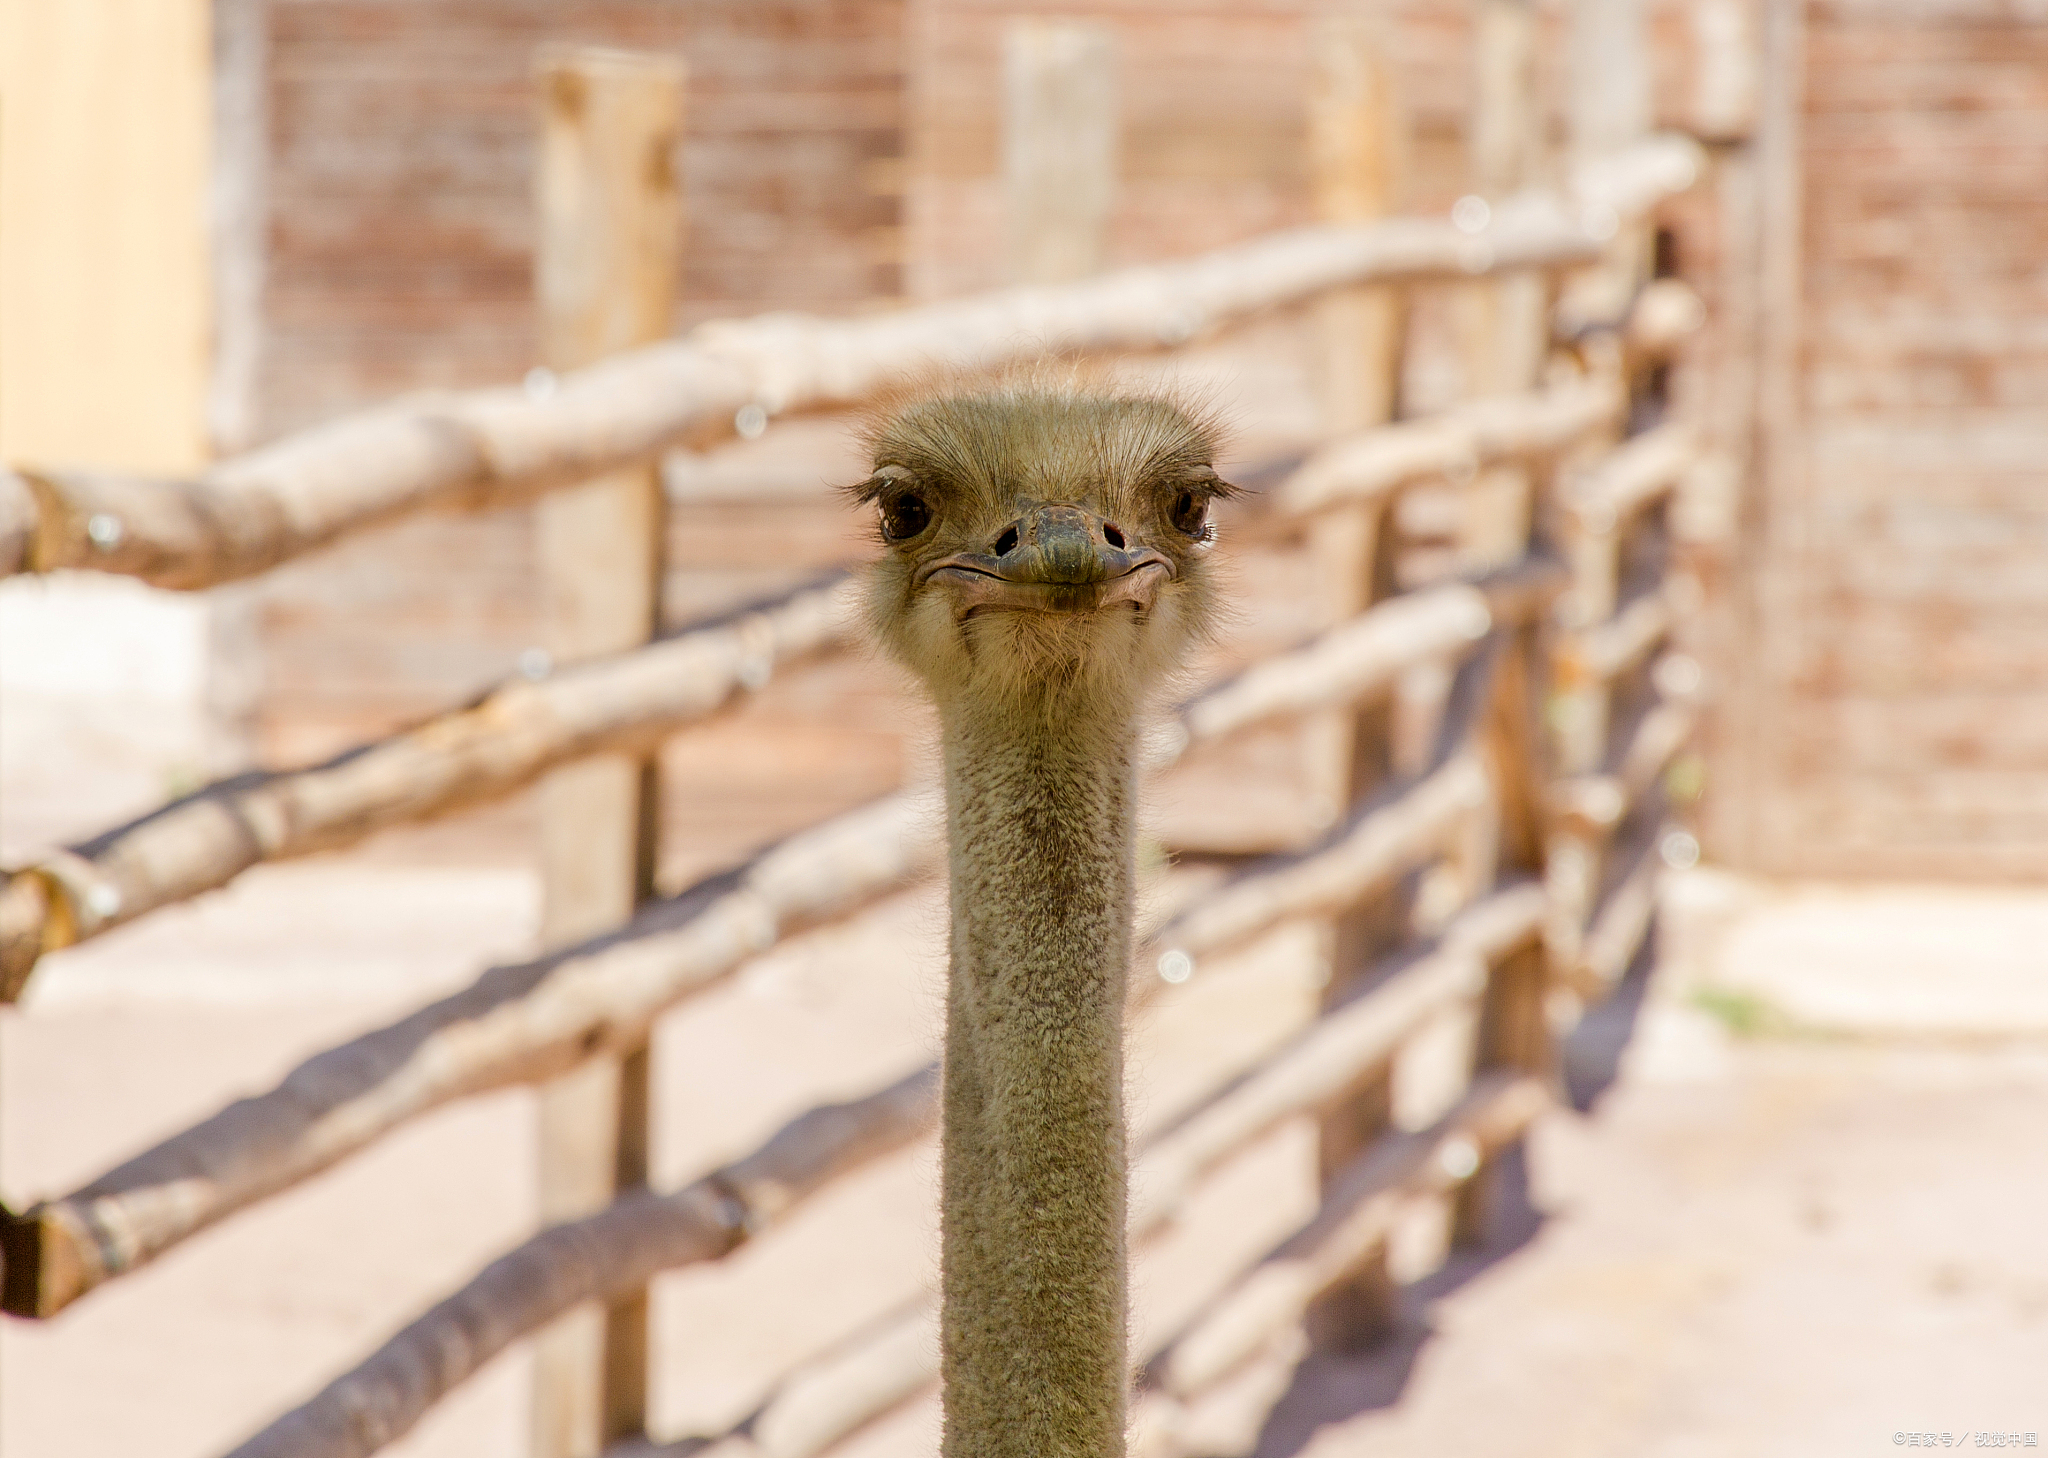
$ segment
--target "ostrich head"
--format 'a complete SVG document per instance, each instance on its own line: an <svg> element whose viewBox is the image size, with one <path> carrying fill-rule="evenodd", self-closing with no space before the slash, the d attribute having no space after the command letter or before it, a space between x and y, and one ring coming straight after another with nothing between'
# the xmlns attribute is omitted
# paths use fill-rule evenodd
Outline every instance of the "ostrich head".
<svg viewBox="0 0 2048 1458"><path fill-rule="evenodd" d="M1219 432L1208 418L1167 397L1086 390L1075 383L1025 379L916 401L881 418L868 432L874 472L853 493L875 507L884 554L870 581L869 616L881 643L925 681L943 708L970 706L1077 727L1088 720L1127 722L1147 691L1207 627L1213 610L1209 509L1233 490L1213 470Z"/></svg>

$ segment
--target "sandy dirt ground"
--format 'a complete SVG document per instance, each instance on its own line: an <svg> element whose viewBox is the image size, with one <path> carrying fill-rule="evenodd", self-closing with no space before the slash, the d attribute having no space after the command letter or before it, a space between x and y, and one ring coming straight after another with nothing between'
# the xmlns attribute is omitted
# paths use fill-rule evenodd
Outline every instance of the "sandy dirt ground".
<svg viewBox="0 0 2048 1458"><path fill-rule="evenodd" d="M1506 1212L1489 1245L1436 1267L1426 1219L1396 1253L1413 1279L1400 1332L1378 1350L1344 1359L1278 1349L1216 1396L1202 1416L1219 1450L1265 1455L1529 1455L1786 1458L1877 1453L1921 1435L2048 1434L2048 897L2014 892L1758 886L1698 871L1668 886L1662 960L1584 1023L1566 1052L1573 1107L1545 1116L1527 1144L1527 1201ZM473 1100L428 1116L329 1173L228 1221L46 1323L0 1323L0 1454L7 1458L197 1458L222 1451L310 1392L533 1227L532 1098L515 1092ZM252 872L233 888L50 959L24 1006L0 1012L0 1194L11 1207L63 1191L239 1095L263 1089L305 1055L401 1012L531 941L536 889L517 864L426 865L374 851ZM675 1182L745 1149L810 1103L871 1088L931 1055L939 1018L941 911L926 891L789 944L665 1020L657 1037L657 1182ZM933 1159L921 1146L850 1180L724 1263L664 1277L656 1292L656 1432L713 1433L744 1416L778 1375L921 1290L933 1278ZM1156 1127L1297 1027L1315 997L1300 946L1281 937L1213 966L1158 1005L1132 1036L1138 1128ZM1138 1339L1161 1335L1311 1209L1309 1129L1295 1124L1230 1164L1136 1270ZM513 1458L524 1451L527 1367L516 1348L491 1364L389 1452L411 1458ZM6 828L13 844L93 827L122 806L63 796L46 775ZM934 1452L937 1414L927 1399L884 1418L841 1450L861 1458ZM142 774L124 791L143 804L161 789Z"/></svg>

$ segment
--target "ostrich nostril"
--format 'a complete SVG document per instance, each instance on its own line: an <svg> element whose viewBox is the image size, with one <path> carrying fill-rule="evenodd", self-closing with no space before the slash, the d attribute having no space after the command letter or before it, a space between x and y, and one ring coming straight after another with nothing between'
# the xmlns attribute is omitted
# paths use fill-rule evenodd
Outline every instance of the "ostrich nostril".
<svg viewBox="0 0 2048 1458"><path fill-rule="evenodd" d="M1019 541L1019 532L1017 527L1013 525L1005 530L998 538L994 545L994 553L999 557L1006 556L1015 549Z"/></svg>
<svg viewBox="0 0 2048 1458"><path fill-rule="evenodd" d="M1120 528L1116 524L1105 522L1102 529L1104 540L1112 547L1121 550L1126 546L1125 538Z"/></svg>

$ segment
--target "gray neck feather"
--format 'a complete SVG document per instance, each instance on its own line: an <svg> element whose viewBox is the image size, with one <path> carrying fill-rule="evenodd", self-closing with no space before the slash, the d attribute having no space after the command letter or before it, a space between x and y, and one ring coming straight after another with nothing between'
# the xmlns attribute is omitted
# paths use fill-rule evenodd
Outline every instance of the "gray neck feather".
<svg viewBox="0 0 2048 1458"><path fill-rule="evenodd" d="M1129 716L1112 725L1063 723L1053 716L977 714L956 705L944 710L950 843L952 935L944 1089L942 1366L945 1391L944 1458L1122 1458L1127 1367L1125 1244L1126 1159L1122 1095L1122 1018L1131 935L1133 870L1132 735Z"/></svg>

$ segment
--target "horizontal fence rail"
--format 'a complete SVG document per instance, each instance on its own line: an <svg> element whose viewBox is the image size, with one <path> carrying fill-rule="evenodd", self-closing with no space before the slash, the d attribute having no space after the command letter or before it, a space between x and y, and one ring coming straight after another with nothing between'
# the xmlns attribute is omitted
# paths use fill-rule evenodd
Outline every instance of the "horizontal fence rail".
<svg viewBox="0 0 2048 1458"><path fill-rule="evenodd" d="M41 954L86 939L161 907L218 887L253 865L350 845L393 825L415 823L495 800L525 788L553 768L596 752L650 748L664 736L715 713L737 695L765 684L777 667L847 645L853 636L851 584L843 579L794 591L778 602L634 651L509 681L473 705L307 770L238 777L206 789L17 873L0 892L0 1002L16 997Z"/></svg>
<svg viewBox="0 0 2048 1458"><path fill-rule="evenodd" d="M1323 448L1300 467L1274 493L1274 507L1286 515L1305 515L1337 506L1363 504L1400 487L1431 479L1469 480L1481 468L1511 461L1524 462L1554 455L1578 443L1592 431L1615 428L1627 404L1618 380L1590 379L1540 393L1475 401L1427 418L1382 427Z"/></svg>
<svg viewBox="0 0 2048 1458"><path fill-rule="evenodd" d="M1347 285L1465 277L1596 262L1620 219L1690 186L1702 170L1700 148L1688 139L1664 136L1579 171L1568 206L1534 193L1499 208L1484 226L1468 233L1447 221L1415 219L1297 229L1183 262L1140 266L1071 285L1017 289L850 322L790 314L707 324L682 341L645 347L524 387L422 396L301 433L180 482L40 467L0 475L0 573L80 568L129 574L161 587L195 590L250 576L339 538L425 509L481 510L525 500L680 445L728 435L742 411L760 422L787 411L860 403L888 387L938 371L980 370L1046 351L1127 351L1177 347L1207 331Z"/></svg>

